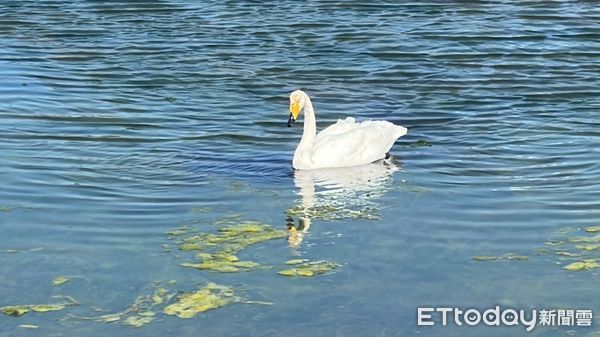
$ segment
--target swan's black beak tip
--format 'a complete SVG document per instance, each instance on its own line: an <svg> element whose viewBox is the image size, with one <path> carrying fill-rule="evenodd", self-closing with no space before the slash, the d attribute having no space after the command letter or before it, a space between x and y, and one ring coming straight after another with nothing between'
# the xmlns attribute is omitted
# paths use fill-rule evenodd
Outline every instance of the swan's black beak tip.
<svg viewBox="0 0 600 337"><path fill-rule="evenodd" d="M287 124L288 127L293 127L293 125L295 121L295 119L294 119L292 114L290 114Z"/></svg>

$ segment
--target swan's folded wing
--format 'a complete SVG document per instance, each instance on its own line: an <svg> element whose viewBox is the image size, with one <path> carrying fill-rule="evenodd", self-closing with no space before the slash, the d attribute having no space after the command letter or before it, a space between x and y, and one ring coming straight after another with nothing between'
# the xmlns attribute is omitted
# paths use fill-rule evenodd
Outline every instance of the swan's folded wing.
<svg viewBox="0 0 600 337"><path fill-rule="evenodd" d="M351 166L367 164L383 158L393 145L397 139L406 133L406 128L383 121L368 121L361 123L356 123L355 127L345 132L325 135L315 141L312 157L312 161L320 167L332 167Z"/></svg>
<svg viewBox="0 0 600 337"><path fill-rule="evenodd" d="M354 117L347 117L345 120L339 119L336 123L331 125L320 132L316 137L315 142L319 142L319 139L340 134L344 133L359 127L360 123L356 123Z"/></svg>

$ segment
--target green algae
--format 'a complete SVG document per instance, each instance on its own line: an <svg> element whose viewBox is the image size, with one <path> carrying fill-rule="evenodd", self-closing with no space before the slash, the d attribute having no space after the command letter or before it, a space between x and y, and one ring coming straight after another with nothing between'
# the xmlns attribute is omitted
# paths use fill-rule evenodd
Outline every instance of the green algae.
<svg viewBox="0 0 600 337"><path fill-rule="evenodd" d="M495 256L473 256L473 260L478 261L494 261L500 259L499 257Z"/></svg>
<svg viewBox="0 0 600 337"><path fill-rule="evenodd" d="M529 257L524 255L514 255L510 254L510 255L503 256L503 259L510 260L522 261L526 261L529 260Z"/></svg>
<svg viewBox="0 0 600 337"><path fill-rule="evenodd" d="M7 306L3 307L0 307L0 312L1 312L6 315L16 317L21 316L31 311L30 307L28 306Z"/></svg>
<svg viewBox="0 0 600 337"><path fill-rule="evenodd" d="M432 145L432 143L426 140L418 140L418 141L411 143L410 143L407 145L414 148L419 147L431 147Z"/></svg>
<svg viewBox="0 0 600 337"><path fill-rule="evenodd" d="M236 290L232 287L212 283L208 283L205 287L199 289L191 293L181 293L176 295L169 290L160 286L160 284L155 284L152 293L139 295L125 310L121 312L105 314L100 316L92 317L79 317L70 315L70 317L86 320L92 320L99 323L118 323L125 326L136 328L140 328L155 321L159 313L175 316L182 318L191 318L200 313L225 306L234 303L259 304L272 304L267 302L253 301L247 301L236 294ZM175 284L169 280L168 285Z"/></svg>
<svg viewBox="0 0 600 337"><path fill-rule="evenodd" d="M98 323L119 323L123 325L138 328L142 327L154 321L156 317L157 307L161 306L166 303L174 297L174 294L170 293L167 289L160 287L156 284L154 285L153 293L139 295L126 309L120 312L106 314L98 316L88 317L77 316L69 315L73 318L85 320L92 320Z"/></svg>
<svg viewBox="0 0 600 337"><path fill-rule="evenodd" d="M279 271L277 274L290 277L310 277L326 273L331 271L340 267L340 265L334 262L326 261L317 261L313 262L303 262L291 264L295 267Z"/></svg>
<svg viewBox="0 0 600 337"><path fill-rule="evenodd" d="M219 219L214 221L213 224L216 225L223 225L227 224L230 225L234 225L240 222L242 217L242 214L237 213L235 214L230 214L226 215Z"/></svg>
<svg viewBox="0 0 600 337"><path fill-rule="evenodd" d="M162 304L164 302L169 299L170 295L167 289L163 288L157 288L151 296L152 302L156 305Z"/></svg>
<svg viewBox="0 0 600 337"><path fill-rule="evenodd" d="M511 261L511 260L518 261L525 261L529 260L529 257L524 255L520 255L513 253L508 253L501 256L473 256L473 260L481 262L488 261L508 260Z"/></svg>
<svg viewBox="0 0 600 337"><path fill-rule="evenodd" d="M95 322L104 323L111 323L119 321L121 318L122 313L114 313L112 314L108 314L99 316L95 318L94 319Z"/></svg>
<svg viewBox="0 0 600 337"><path fill-rule="evenodd" d="M600 244L579 244L575 245L575 248L586 251L591 251L595 250L600 249Z"/></svg>
<svg viewBox="0 0 600 337"><path fill-rule="evenodd" d="M569 238L569 241L573 243L600 243L600 235L595 235L595 236L588 237L590 236L582 236Z"/></svg>
<svg viewBox="0 0 600 337"><path fill-rule="evenodd" d="M227 273L234 273L240 271L240 269L234 266L212 262L204 262L195 264L191 263L182 263L181 266L188 268L193 268L201 270L210 270L218 272Z"/></svg>
<svg viewBox="0 0 600 337"><path fill-rule="evenodd" d="M586 259L586 260L575 262L563 267L563 269L570 271L584 271L598 268L600 266L596 261L595 259Z"/></svg>
<svg viewBox="0 0 600 337"><path fill-rule="evenodd" d="M0 307L0 312L8 316L18 317L26 314L33 311L34 312L43 313L55 311L59 311L64 309L68 306L72 306L79 305L79 303L71 297L67 296L62 296L62 298L69 300L61 303L47 304L41 304L19 305L15 305Z"/></svg>
<svg viewBox="0 0 600 337"><path fill-rule="evenodd" d="M39 304L37 305L31 305L29 306L32 311L37 312L43 312L58 311L62 310L66 308L66 305L62 304Z"/></svg>
<svg viewBox="0 0 600 337"><path fill-rule="evenodd" d="M558 263L567 260L571 263L562 268L569 271L584 271L598 268L598 262L600 258L599 254L600 250L600 226L593 226L582 228L573 226L560 232L561 237L553 239L548 242L560 242L562 246L560 250L554 251L555 255L560 256ZM583 255L586 258L580 262L575 259L581 259Z"/></svg>
<svg viewBox="0 0 600 337"><path fill-rule="evenodd" d="M292 259L287 261L286 260L285 264L290 265L302 264L303 263L308 262L308 260L306 259Z"/></svg>
<svg viewBox="0 0 600 337"><path fill-rule="evenodd" d="M583 228L575 226L563 228L554 232L560 236L546 240L544 246L535 250L536 255L541 255L550 253L556 257L554 263L562 266L566 260L568 264L561 267L565 270L570 271L585 271L600 268L600 234L596 234L600 230L600 226L594 226ZM479 261L518 260L528 260L527 256L511 253L501 256L474 256L472 260Z"/></svg>
<svg viewBox="0 0 600 337"><path fill-rule="evenodd" d="M133 326L131 327L139 328L154 321L156 313L152 312L141 312L136 315L130 316L123 321L123 325Z"/></svg>
<svg viewBox="0 0 600 337"><path fill-rule="evenodd" d="M236 253L252 245L274 239L288 236L288 232L274 228L268 225L252 221L247 221L232 225L227 225L219 228L214 232L202 232L182 238L178 248L183 251L202 251L196 254L197 262L185 262L181 264L183 267L225 273L232 273L264 267L260 264L252 261L240 261ZM337 267L337 264L321 262L309 262L305 260L298 260L294 269L280 272L282 275L293 276L312 276L326 272Z"/></svg>
<svg viewBox="0 0 600 337"><path fill-rule="evenodd" d="M589 233L595 233L600 232L600 225L598 226L594 226L586 227L585 231Z"/></svg>
<svg viewBox="0 0 600 337"><path fill-rule="evenodd" d="M58 276L52 280L52 285L55 286L59 286L67 283L71 280L69 277L65 276Z"/></svg>
<svg viewBox="0 0 600 337"><path fill-rule="evenodd" d="M190 229L186 227L182 227L169 231L167 231L166 234L170 236L179 236L183 235L188 234L188 233Z"/></svg>
<svg viewBox="0 0 600 337"><path fill-rule="evenodd" d="M237 272L241 270L249 270L252 268L259 267L260 264L250 261L239 261L238 257L232 254L225 252L218 252L214 253L199 253L195 256L202 262L196 263L182 263L182 266L190 268L194 268L202 270L209 270L226 273L233 272Z"/></svg>
<svg viewBox="0 0 600 337"><path fill-rule="evenodd" d="M182 263L184 267L221 272L237 272L262 267L259 263L251 261L242 261L237 257L238 252L252 245L278 238L283 238L287 236L287 232L262 223L251 221L240 222L236 218L236 223L224 225L211 232L200 232L193 228L180 227L166 233L173 242L166 247L178 246L180 250L185 251L191 250L198 251L195 257L198 261L191 263ZM190 293L175 294L165 288L156 285L153 292L138 296L129 307L123 311L94 317L77 317L75 318L92 320L99 323L114 323L136 328L140 328L155 321L159 313L175 316L181 318L191 318L203 312L219 308L233 303L264 304L269 305L273 303L254 301L247 301L237 295L234 288L213 283L209 283L204 287ZM296 276L312 276L324 273L339 266L330 262L328 266L323 261L310 263L306 260L300 260L294 267L303 268L295 272ZM177 281L170 281L162 285L171 286L175 285Z"/></svg>
<svg viewBox="0 0 600 337"><path fill-rule="evenodd" d="M231 253L239 251L246 248L251 245L270 240L284 237L288 234L285 231L276 229L268 225L251 221L247 221L240 224L232 226L226 226L218 229L218 233L199 233L189 237L184 238L178 249L185 251L194 250L203 250L214 247L219 247L221 251Z"/></svg>
<svg viewBox="0 0 600 337"><path fill-rule="evenodd" d="M177 301L167 306L163 309L163 313L167 315L173 315L185 319L193 318L198 314L210 310L219 308L233 303L240 302L241 298L235 295L234 288L213 283L209 283L206 287L197 290L191 293L186 293L178 296Z"/></svg>
<svg viewBox="0 0 600 337"><path fill-rule="evenodd" d="M578 254L566 251L555 251L555 254L560 256L571 257L578 257L581 255L579 254Z"/></svg>
<svg viewBox="0 0 600 337"><path fill-rule="evenodd" d="M201 250L207 247L208 246L195 242L183 242L179 247L180 250L183 251Z"/></svg>
<svg viewBox="0 0 600 337"><path fill-rule="evenodd" d="M128 316L123 322L124 324L139 327L135 325L140 322L147 322L143 324L146 324L150 322L140 317L154 317L153 313L156 307L169 301L174 295L164 288L156 286L151 294L143 295L138 296L126 310L122 312L122 316ZM133 316L134 318L128 319ZM129 319L128 323L125 322ZM134 323L136 324L129 324Z"/></svg>

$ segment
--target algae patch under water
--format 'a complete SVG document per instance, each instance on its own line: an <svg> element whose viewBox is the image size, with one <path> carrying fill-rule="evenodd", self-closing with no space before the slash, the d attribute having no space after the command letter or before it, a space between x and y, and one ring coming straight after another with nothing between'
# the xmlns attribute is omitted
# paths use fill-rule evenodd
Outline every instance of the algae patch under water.
<svg viewBox="0 0 600 337"><path fill-rule="evenodd" d="M258 267L261 265L252 261L239 261L238 257L232 254L225 252L218 252L214 253L197 253L196 258L202 261L198 263L182 263L181 266L203 270L210 270L220 272L237 272L241 270L249 270L252 268Z"/></svg>
<svg viewBox="0 0 600 337"><path fill-rule="evenodd" d="M285 231L276 229L271 226L251 221L247 221L237 225L229 225L218 229L216 233L201 232L188 237L183 238L178 248L183 251L202 250L208 250L211 252L200 252L195 257L200 261L197 263L181 263L184 267L221 272L237 272L243 270L249 270L260 266L260 264L252 261L240 261L235 254L249 246L266 241L287 236Z"/></svg>
<svg viewBox="0 0 600 337"><path fill-rule="evenodd" d="M103 317L103 320L95 320L99 322L102 321L107 323L107 319L114 321L116 314L123 323L121 324L138 328L150 323L154 320L156 315L155 308L161 305L174 296L167 289L160 287L156 287L151 295L139 295L134 301L124 312L118 313Z"/></svg>
<svg viewBox="0 0 600 337"><path fill-rule="evenodd" d="M16 305L12 305L8 306L0 307L0 312L6 315L11 316L18 317L33 311L34 312L42 313L55 311L59 311L64 309L68 306L72 306L79 305L79 303L71 297L67 296L61 297L67 300L67 301L61 303L45 304Z"/></svg>
<svg viewBox="0 0 600 337"><path fill-rule="evenodd" d="M126 319L123 322L124 325L127 325L138 328L150 323L155 320L156 313L149 311L147 312L141 312L136 315L130 316Z"/></svg>
<svg viewBox="0 0 600 337"><path fill-rule="evenodd" d="M228 286L220 285L212 282L194 292L177 294L161 287L156 287L151 295L140 295L135 300L127 309L121 312L107 314L94 317L82 317L70 316L77 319L92 320L99 323L115 323L119 322L123 325L139 328L153 322L160 313L171 316L176 316L183 319L192 318L201 313L210 310L219 308L234 303L257 304L272 304L267 302L247 301L242 297L237 295L235 288Z"/></svg>
<svg viewBox="0 0 600 337"><path fill-rule="evenodd" d="M595 234L600 230L600 226L593 226L587 227L583 230L573 230L561 232L562 237L546 241L546 245L553 246L560 246L560 249L554 250L555 255L559 257L559 261L568 261L569 263L562 267L567 271L587 271L599 268L600 252L600 234ZM574 231L578 235L571 236Z"/></svg>
<svg viewBox="0 0 600 337"><path fill-rule="evenodd" d="M288 236L288 231L276 229L268 225L252 221L239 222L235 224L220 225L215 231L203 232L194 227L180 227L166 233L170 242L166 251L170 251L171 245L176 245L182 251L198 251L195 256L198 263L181 263L185 267L222 272L236 272L261 267L259 263L251 261L241 261L236 254L240 251L252 245L278 238L284 238ZM238 295L235 288L210 282L205 286L189 293L179 293L172 287L177 282L153 283L153 291L138 296L129 307L120 312L107 313L99 316L87 317L68 315L72 318L90 320L100 323L114 323L139 328L151 323L161 314L183 318L191 318L203 312L223 307L233 303L260 304L273 304L267 302L249 301ZM286 271L281 271L280 274L290 276L312 276L325 273L338 267L336 263L324 261L310 262L306 260L301 260Z"/></svg>
<svg viewBox="0 0 600 337"><path fill-rule="evenodd" d="M569 238L569 242L574 243L600 243L600 233L599 235L591 236L581 236Z"/></svg>
<svg viewBox="0 0 600 337"><path fill-rule="evenodd" d="M412 148L423 147L431 147L432 145L433 144L429 141L421 139L421 140L407 144L405 145Z"/></svg>
<svg viewBox="0 0 600 337"><path fill-rule="evenodd" d="M186 319L195 317L198 314L210 310L218 308L237 302L242 302L241 298L235 295L235 291L232 287L224 286L213 283L209 283L206 287L199 289L195 292L179 295L175 303L170 304L163 309L163 313L167 315L174 315L180 318Z"/></svg>
<svg viewBox="0 0 600 337"><path fill-rule="evenodd" d="M275 229L268 225L251 221L247 221L237 225L229 225L218 229L216 233L198 233L182 239L179 249L183 251L196 250L209 250L209 252L201 252L196 255L197 263L186 262L181 264L183 267L227 273L246 271L262 266L261 264L251 261L240 261L235 254L251 245L274 239L289 236L287 231ZM280 271L279 275L292 276L303 276L308 277L326 273L340 266L336 263L327 261L308 262L304 260L293 268Z"/></svg>
<svg viewBox="0 0 600 337"><path fill-rule="evenodd" d="M509 253L501 256L475 256L474 255L473 260L481 262L486 261L496 261L500 260L517 261L525 261L529 260L529 257L524 255L518 255L513 253Z"/></svg>
<svg viewBox="0 0 600 337"><path fill-rule="evenodd" d="M591 233L593 233L600 232L600 225L596 226L594 226L586 227L586 232Z"/></svg>
<svg viewBox="0 0 600 337"><path fill-rule="evenodd" d="M157 308L170 300L175 295L166 289L155 285L152 294L143 294L138 296L124 311L97 316L89 317L76 316L70 315L71 318L86 320L91 320L98 323L115 323L119 322L123 325L139 328L152 322L156 319Z"/></svg>
<svg viewBox="0 0 600 337"><path fill-rule="evenodd" d="M595 259L586 259L586 260L575 262L563 267L563 269L570 271L582 271L594 269L598 268L600 266Z"/></svg>
<svg viewBox="0 0 600 337"><path fill-rule="evenodd" d="M555 233L561 236L555 238L551 238L545 241L545 247L536 249L537 255L552 253L552 255L557 259L556 264L563 265L562 269L566 271L585 271L594 270L600 268L600 234L595 234L600 230L600 226L592 226L584 229L568 228ZM472 260L479 261L518 260L528 260L527 256L516 255L512 254L506 254L502 256L474 256Z"/></svg>
<svg viewBox="0 0 600 337"><path fill-rule="evenodd" d="M52 280L52 285L55 286L59 286L68 283L70 280L70 278L66 276L58 276Z"/></svg>
<svg viewBox="0 0 600 337"><path fill-rule="evenodd" d="M285 276L292 277L310 277L326 273L331 271L340 267L340 265L334 262L326 261L316 261L312 262L298 259L289 260L285 263L294 267L287 269L279 271L278 274Z"/></svg>
<svg viewBox="0 0 600 337"><path fill-rule="evenodd" d="M575 248L578 249L586 251L591 251L595 250L600 249L600 244L581 244L579 245L575 245Z"/></svg>
<svg viewBox="0 0 600 337"><path fill-rule="evenodd" d="M271 226L252 221L248 221L238 225L222 227L218 229L218 233L199 233L183 239L179 249L184 251L195 250L202 250L220 246L220 251L233 253L246 248L251 245L270 240L284 237L288 234L282 230L275 229Z"/></svg>

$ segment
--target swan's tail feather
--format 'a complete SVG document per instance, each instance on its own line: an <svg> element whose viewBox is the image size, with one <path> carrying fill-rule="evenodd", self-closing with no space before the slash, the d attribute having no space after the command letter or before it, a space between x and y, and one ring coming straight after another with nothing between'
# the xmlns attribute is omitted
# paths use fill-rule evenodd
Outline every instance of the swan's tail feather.
<svg viewBox="0 0 600 337"><path fill-rule="evenodd" d="M408 129L404 127L399 125L394 125L396 130L395 135L396 139L397 139L407 134Z"/></svg>

